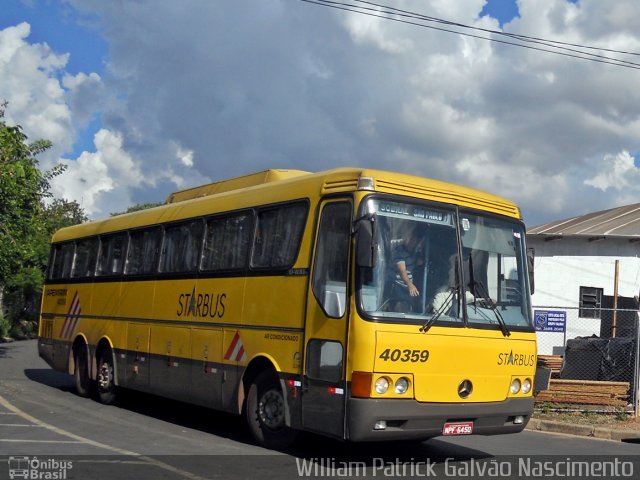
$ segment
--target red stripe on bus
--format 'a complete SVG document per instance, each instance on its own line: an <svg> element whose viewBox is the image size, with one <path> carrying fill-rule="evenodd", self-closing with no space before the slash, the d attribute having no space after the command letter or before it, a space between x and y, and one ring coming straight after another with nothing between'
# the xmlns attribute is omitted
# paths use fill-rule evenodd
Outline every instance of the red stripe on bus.
<svg viewBox="0 0 640 480"><path fill-rule="evenodd" d="M230 345L224 357L225 360L230 360L233 353L237 345L240 340L240 337L239 332L236 331L235 336L234 336Z"/></svg>

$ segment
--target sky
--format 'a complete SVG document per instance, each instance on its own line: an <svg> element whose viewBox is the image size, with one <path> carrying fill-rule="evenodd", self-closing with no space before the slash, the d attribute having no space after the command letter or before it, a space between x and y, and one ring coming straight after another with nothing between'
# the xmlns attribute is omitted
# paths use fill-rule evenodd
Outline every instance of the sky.
<svg viewBox="0 0 640 480"><path fill-rule="evenodd" d="M4 121L21 125L31 141L41 138L53 141L53 148L38 157L43 170L64 162L68 169L52 183L56 196L78 201L91 218L101 218L137 203L163 201L172 191L270 168L318 170L346 166L393 170L456 183L502 195L519 203L528 226L640 201L640 71L429 28L455 29L444 24L424 21L398 22L296 0L228 0L204 1L3 0L0 15L0 99L8 102ZM640 3L634 0L391 0L380 4L473 27L593 47L592 52L634 62L638 56L605 51L640 52ZM509 37L458 27L456 31L510 42ZM364 2L350 0L350 4L374 8Z"/></svg>

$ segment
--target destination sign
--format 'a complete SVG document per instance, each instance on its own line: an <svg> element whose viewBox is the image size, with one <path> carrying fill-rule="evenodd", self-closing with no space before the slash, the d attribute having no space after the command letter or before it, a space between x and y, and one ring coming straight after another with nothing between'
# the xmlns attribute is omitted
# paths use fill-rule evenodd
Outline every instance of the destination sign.
<svg viewBox="0 0 640 480"><path fill-rule="evenodd" d="M374 203L374 211L381 216L385 216L405 218L409 218L420 221L451 225L451 217L450 213L438 210L425 208L420 206L394 202L379 201Z"/></svg>

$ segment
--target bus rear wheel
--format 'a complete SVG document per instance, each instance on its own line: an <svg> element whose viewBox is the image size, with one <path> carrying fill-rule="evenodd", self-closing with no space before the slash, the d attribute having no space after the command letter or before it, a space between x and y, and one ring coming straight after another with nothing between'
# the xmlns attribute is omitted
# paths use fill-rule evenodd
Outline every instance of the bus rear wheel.
<svg viewBox="0 0 640 480"><path fill-rule="evenodd" d="M116 392L117 388L115 384L114 364L112 352L110 348L106 348L101 351L98 359L97 380L97 395L99 402L108 405L113 404L116 399Z"/></svg>
<svg viewBox="0 0 640 480"><path fill-rule="evenodd" d="M91 390L91 380L89 376L88 355L87 344L81 343L74 351L74 370L75 386L77 394L82 397L89 397Z"/></svg>
<svg viewBox="0 0 640 480"><path fill-rule="evenodd" d="M259 445L272 449L283 449L292 444L296 437L298 432L287 426L285 419L285 399L277 376L274 372L266 371L258 375L253 381L249 389L246 404L246 419L252 435Z"/></svg>

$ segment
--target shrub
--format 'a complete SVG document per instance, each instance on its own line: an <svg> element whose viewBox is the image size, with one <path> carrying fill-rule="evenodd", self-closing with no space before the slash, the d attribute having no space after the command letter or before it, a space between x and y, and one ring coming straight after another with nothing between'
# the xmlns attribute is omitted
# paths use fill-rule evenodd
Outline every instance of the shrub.
<svg viewBox="0 0 640 480"><path fill-rule="evenodd" d="M1 310L0 313L0 338L7 337L8 337L10 329L11 329L11 325L8 319L6 318L5 317Z"/></svg>

